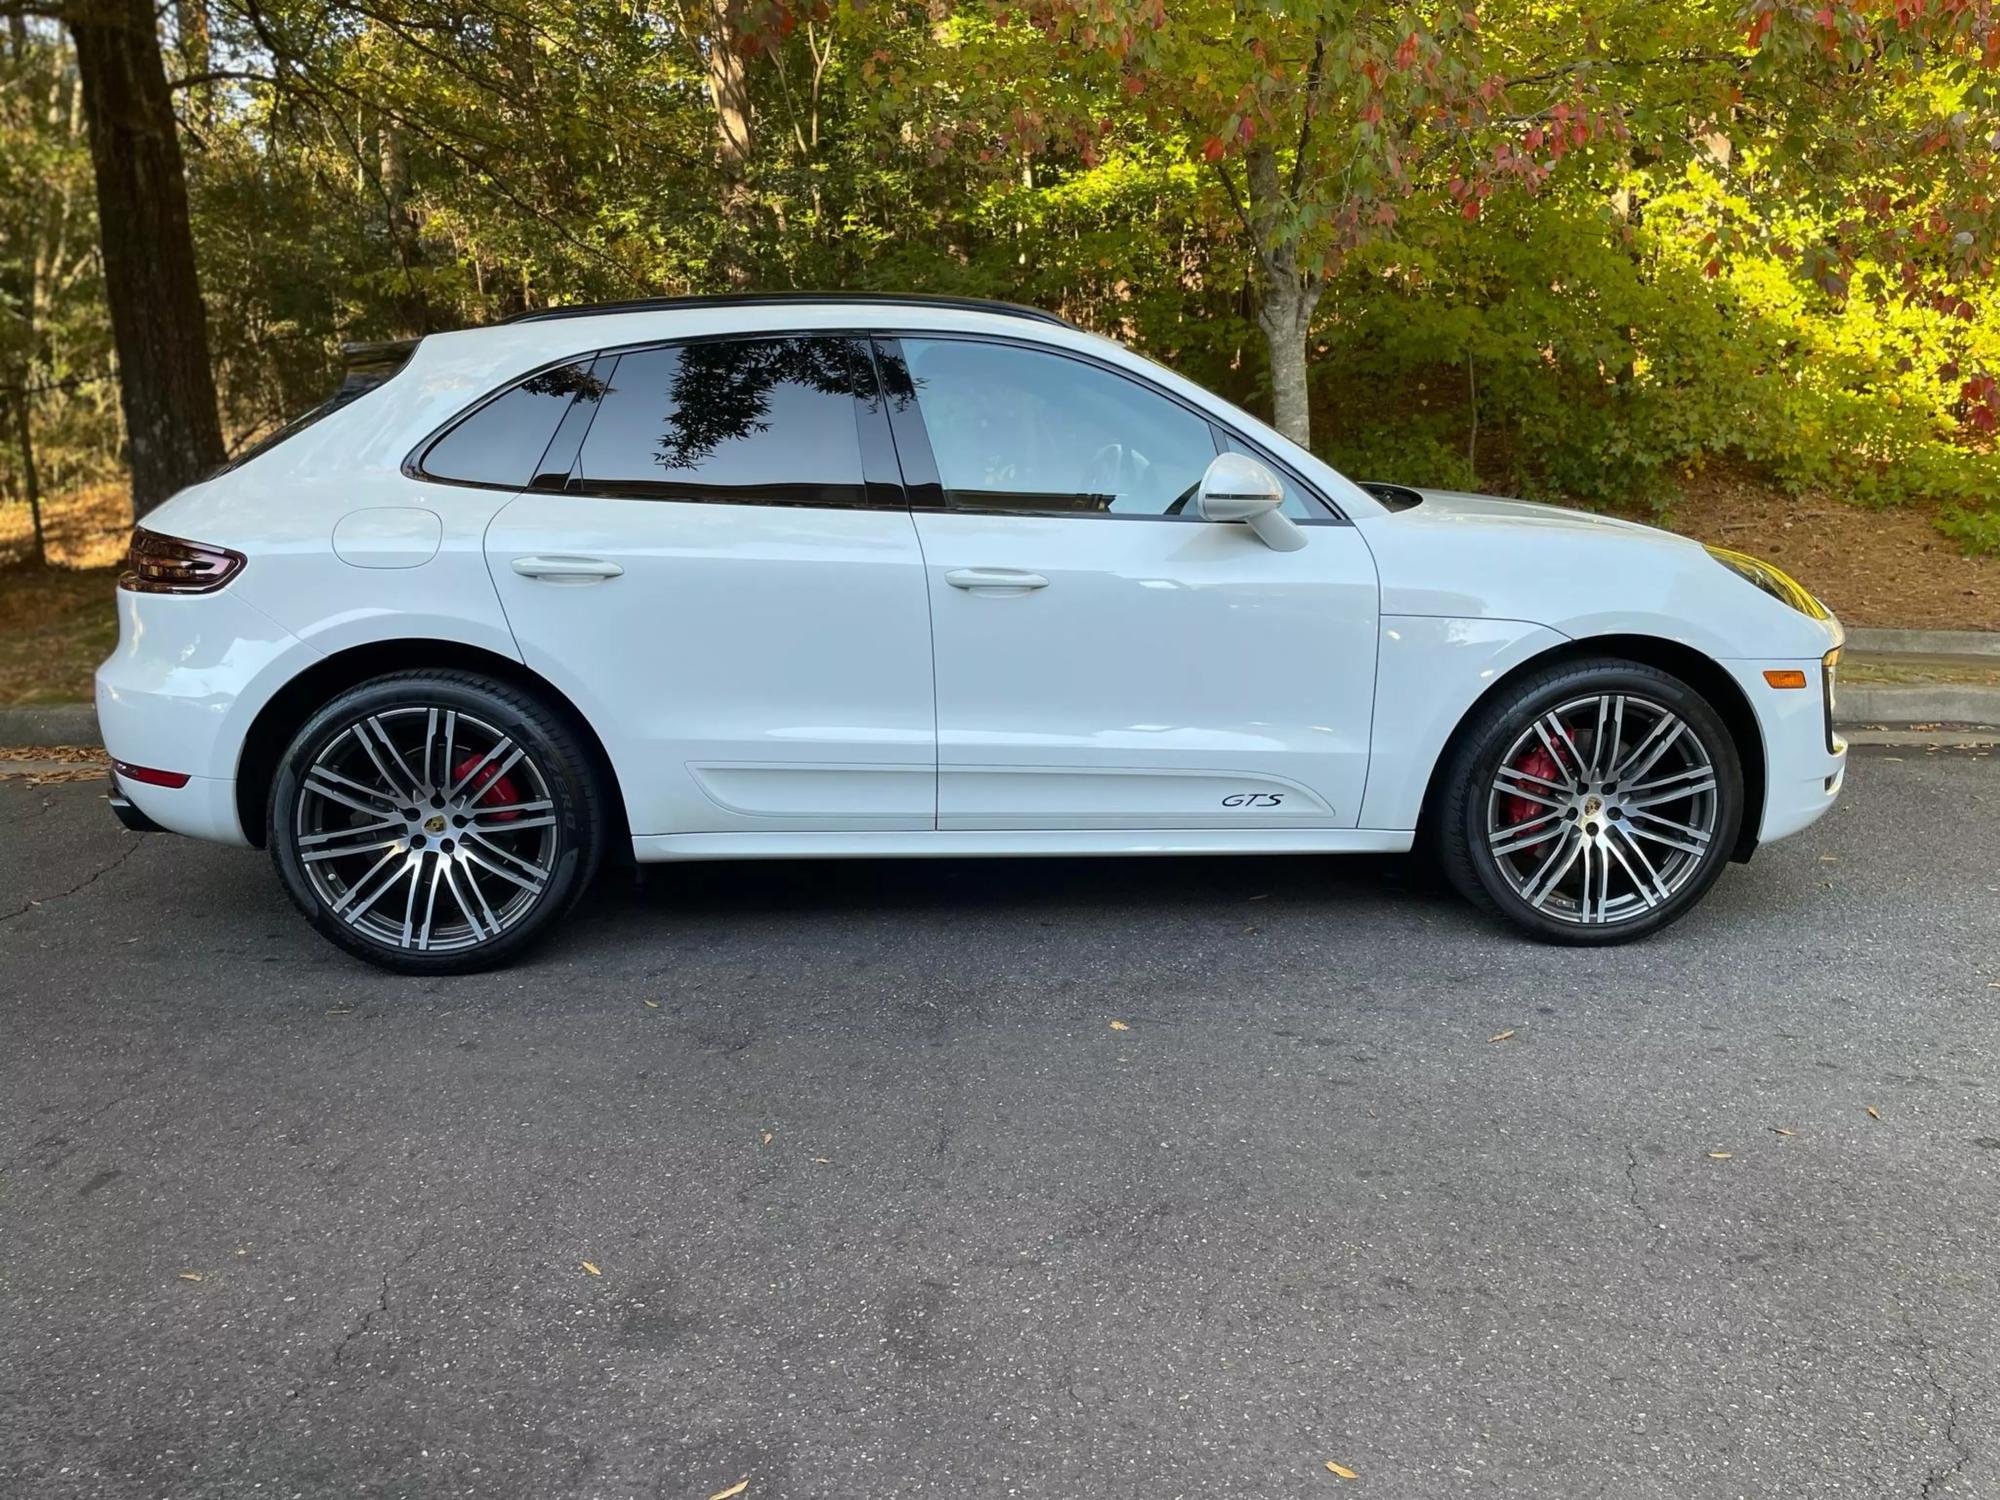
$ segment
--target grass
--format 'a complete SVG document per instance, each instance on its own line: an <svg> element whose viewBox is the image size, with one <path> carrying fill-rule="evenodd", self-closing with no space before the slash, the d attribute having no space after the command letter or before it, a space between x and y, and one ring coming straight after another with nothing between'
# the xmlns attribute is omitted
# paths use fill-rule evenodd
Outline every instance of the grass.
<svg viewBox="0 0 2000 1500"><path fill-rule="evenodd" d="M113 594L117 569L44 569L24 564L0 570L0 707L86 701L91 698L93 670L115 645L117 628Z"/></svg>

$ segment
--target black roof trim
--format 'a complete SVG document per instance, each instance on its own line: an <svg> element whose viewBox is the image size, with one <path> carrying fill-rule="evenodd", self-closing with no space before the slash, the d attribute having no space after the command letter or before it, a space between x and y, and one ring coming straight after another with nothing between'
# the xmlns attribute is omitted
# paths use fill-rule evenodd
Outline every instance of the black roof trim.
<svg viewBox="0 0 2000 1500"><path fill-rule="evenodd" d="M792 304L883 307L934 307L997 314L1073 328L1070 321L1043 309L999 300L932 294L897 294L862 292L785 292L666 297L559 307L517 314L501 321L505 324L546 321L569 318L657 311L690 310L724 307L781 306Z"/></svg>

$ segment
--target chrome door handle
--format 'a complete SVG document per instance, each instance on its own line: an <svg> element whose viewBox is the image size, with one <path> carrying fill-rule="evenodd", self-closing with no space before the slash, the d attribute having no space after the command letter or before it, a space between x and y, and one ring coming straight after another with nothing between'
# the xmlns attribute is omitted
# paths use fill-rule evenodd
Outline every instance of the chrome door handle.
<svg viewBox="0 0 2000 1500"><path fill-rule="evenodd" d="M1001 594L1022 593L1047 587L1049 580L1040 574L1018 570L999 568L967 568L947 571L944 575L945 581L953 587L969 591Z"/></svg>
<svg viewBox="0 0 2000 1500"><path fill-rule="evenodd" d="M621 566L608 560L574 556L529 556L512 559L512 570L521 576L552 581L582 583L618 577L624 572Z"/></svg>

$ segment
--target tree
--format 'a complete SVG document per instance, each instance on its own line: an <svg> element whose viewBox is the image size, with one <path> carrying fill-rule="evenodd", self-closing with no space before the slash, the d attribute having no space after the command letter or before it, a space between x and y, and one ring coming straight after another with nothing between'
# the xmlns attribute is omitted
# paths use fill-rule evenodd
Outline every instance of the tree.
<svg viewBox="0 0 2000 1500"><path fill-rule="evenodd" d="M142 517L177 490L202 478L225 457L188 209L185 172L167 81L154 8L148 0L70 0L62 16L73 38L95 174L106 301L116 344L136 516Z"/></svg>

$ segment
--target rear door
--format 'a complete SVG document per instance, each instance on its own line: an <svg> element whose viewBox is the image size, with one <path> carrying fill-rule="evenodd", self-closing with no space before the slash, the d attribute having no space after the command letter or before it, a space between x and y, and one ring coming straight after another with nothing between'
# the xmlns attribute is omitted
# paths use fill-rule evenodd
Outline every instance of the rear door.
<svg viewBox="0 0 2000 1500"><path fill-rule="evenodd" d="M866 340L844 335L699 340L607 354L588 370L533 486L502 509L486 533L487 560L526 663L567 693L597 729L621 779L633 835L728 831L931 829L935 812L935 725L928 606L920 548L898 481Z"/></svg>

